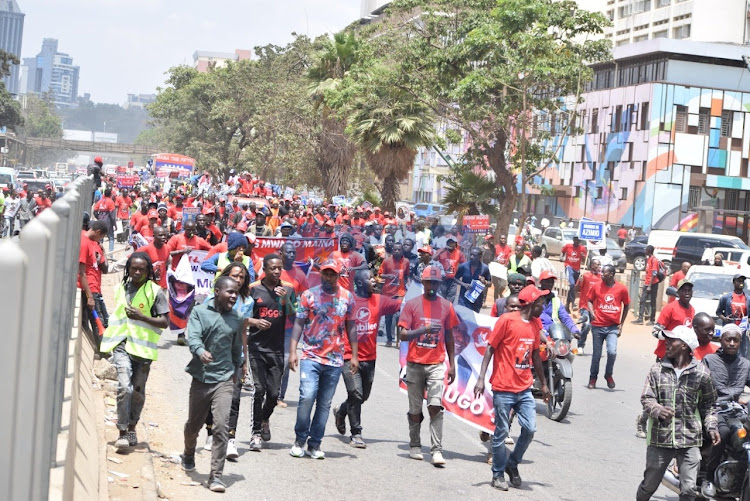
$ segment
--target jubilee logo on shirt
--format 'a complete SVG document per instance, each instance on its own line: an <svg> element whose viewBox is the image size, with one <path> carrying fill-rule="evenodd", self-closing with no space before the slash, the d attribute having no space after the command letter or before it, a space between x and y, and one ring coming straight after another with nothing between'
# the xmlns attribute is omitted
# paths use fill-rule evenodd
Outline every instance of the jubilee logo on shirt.
<svg viewBox="0 0 750 501"><path fill-rule="evenodd" d="M608 293L604 295L604 302L599 305L599 309L606 312L620 312L620 305L615 303L615 297L612 293Z"/></svg>

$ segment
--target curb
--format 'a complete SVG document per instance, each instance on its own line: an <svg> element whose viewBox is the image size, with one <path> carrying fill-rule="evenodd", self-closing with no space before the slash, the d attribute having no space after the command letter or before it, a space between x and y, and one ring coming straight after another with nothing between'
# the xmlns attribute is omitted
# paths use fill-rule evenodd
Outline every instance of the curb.
<svg viewBox="0 0 750 501"><path fill-rule="evenodd" d="M143 465L141 469L141 476L143 480L142 489L142 499L146 501L156 501L159 499L158 492L158 487L155 478L155 470L153 460L153 455L148 439L146 442L147 450ZM148 430L145 425L141 424L139 425L144 429L146 438L149 438Z"/></svg>

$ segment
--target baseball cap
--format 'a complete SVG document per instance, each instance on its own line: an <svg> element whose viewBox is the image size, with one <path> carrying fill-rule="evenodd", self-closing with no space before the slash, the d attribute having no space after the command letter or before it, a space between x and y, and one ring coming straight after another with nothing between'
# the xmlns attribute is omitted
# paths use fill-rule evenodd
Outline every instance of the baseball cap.
<svg viewBox="0 0 750 501"><path fill-rule="evenodd" d="M418 249L418 252L428 253L426 254L432 255L432 250L430 246L425 246L423 247Z"/></svg>
<svg viewBox="0 0 750 501"><path fill-rule="evenodd" d="M526 278L523 274L517 273L512 273L508 275L508 284L513 284L518 283L522 284L526 283Z"/></svg>
<svg viewBox="0 0 750 501"><path fill-rule="evenodd" d="M744 280L747 278L746 276L740 273L734 275L733 280L741 279Z"/></svg>
<svg viewBox="0 0 750 501"><path fill-rule="evenodd" d="M147 214L147 216L149 219L154 218L159 218L158 211L154 209L150 209Z"/></svg>
<svg viewBox="0 0 750 501"><path fill-rule="evenodd" d="M247 231L247 225L244 221L240 221L241 222L237 223L236 228L238 231L244 232L243 233Z"/></svg>
<svg viewBox="0 0 750 501"><path fill-rule="evenodd" d="M293 226L290 222L286 221L285 221L281 224L280 228L289 227L289 228L293 228Z"/></svg>
<svg viewBox="0 0 750 501"><path fill-rule="evenodd" d="M526 285L518 294L519 301L523 304L528 304L533 302L537 300L537 299L550 293L550 291L538 289L535 285Z"/></svg>
<svg viewBox="0 0 750 501"><path fill-rule="evenodd" d="M485 240L489 240L494 239L494 235L490 234L486 234L484 238Z"/></svg>
<svg viewBox="0 0 750 501"><path fill-rule="evenodd" d="M553 273L549 271L545 270L540 275L539 279L540 281L552 278L556 280L557 278L554 273Z"/></svg>
<svg viewBox="0 0 750 501"><path fill-rule="evenodd" d="M678 291L683 285L688 285L693 286L694 284L690 280L686 279L683 279L678 282L677 287Z"/></svg>
<svg viewBox="0 0 750 501"><path fill-rule="evenodd" d="M421 277L422 281L428 280L435 281L442 281L442 274L439 268L435 266L427 266L423 271Z"/></svg>
<svg viewBox="0 0 750 501"><path fill-rule="evenodd" d="M329 219L325 222L325 226L331 226L331 227L335 226L335 225L334 221Z"/></svg>
<svg viewBox="0 0 750 501"><path fill-rule="evenodd" d="M452 236L451 236L447 238L446 243L451 241L456 242L457 242L456 238Z"/></svg>
<svg viewBox="0 0 750 501"><path fill-rule="evenodd" d="M687 344L691 351L698 347L699 343L696 335L692 328L683 325L679 325L670 331L666 330L663 331L663 336L674 339L678 339L682 341Z"/></svg>
<svg viewBox="0 0 750 501"><path fill-rule="evenodd" d="M331 270L339 274L341 270L339 264L334 260L330 259L326 261L320 266L321 271L327 270Z"/></svg>

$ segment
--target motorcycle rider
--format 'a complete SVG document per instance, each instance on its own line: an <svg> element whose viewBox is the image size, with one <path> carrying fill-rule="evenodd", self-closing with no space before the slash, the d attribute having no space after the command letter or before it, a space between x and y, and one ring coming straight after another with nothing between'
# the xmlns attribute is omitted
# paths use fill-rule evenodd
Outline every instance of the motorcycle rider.
<svg viewBox="0 0 750 501"><path fill-rule="evenodd" d="M745 283L746 277L742 274L736 274L733 278L733 291L725 294L720 298L716 313L724 326L730 323L740 324L743 318L748 316L748 311L750 311L750 298L745 291ZM739 350L739 354L748 359L748 340L747 336L742 336Z"/></svg>
<svg viewBox="0 0 750 501"><path fill-rule="evenodd" d="M695 488L700 464L700 450L703 440L703 428L707 429L713 444L717 444L721 441L717 426L717 418L714 407L717 395L708 368L694 359L691 352L698 346L697 336L691 328L681 325L672 330L662 332L667 339L665 358L651 367L640 399L649 416L649 435L644 478L637 489L636 501L648 501L659 486L670 461L676 457L680 475L680 500L694 500L696 495ZM681 395L680 399L675 399L675 395Z"/></svg>
<svg viewBox="0 0 750 501"><path fill-rule="evenodd" d="M540 319L542 320L544 330L548 332L552 324L556 322L560 322L569 330L572 335L579 337L581 332L560 300L552 289L557 278L552 272L547 271L543 271L539 277L540 289L550 291L545 297L544 306Z"/></svg>
<svg viewBox="0 0 750 501"><path fill-rule="evenodd" d="M526 277L519 273L510 273L507 280L508 287L510 291L510 295L517 295L526 285ZM510 297L499 297L495 302L491 310L491 317L500 317L507 309L507 301L511 298Z"/></svg>
<svg viewBox="0 0 750 501"><path fill-rule="evenodd" d="M712 381L717 393L717 406L726 402L737 402L743 392L746 385L750 385L750 361L738 355L742 337L742 330L735 323L728 323L722 327L720 341L721 347L717 352L704 357L703 362L709 369ZM718 432L722 441L712 447L705 464L708 482L713 481L715 471L721 461L725 448L725 444L732 432L727 423L723 414L718 414ZM708 492L709 486L704 487Z"/></svg>

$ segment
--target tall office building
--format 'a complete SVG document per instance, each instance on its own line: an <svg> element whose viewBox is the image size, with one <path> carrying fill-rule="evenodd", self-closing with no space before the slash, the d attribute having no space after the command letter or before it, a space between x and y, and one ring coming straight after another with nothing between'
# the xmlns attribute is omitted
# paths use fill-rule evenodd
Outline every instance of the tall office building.
<svg viewBox="0 0 750 501"><path fill-rule="evenodd" d="M24 58L23 63L26 68L24 71L27 84L26 92L33 93L43 93L52 92L55 104L61 107L77 106L79 74L80 68L74 65L72 57L66 53L58 52L58 39L47 38L43 40L41 52L32 58Z"/></svg>
<svg viewBox="0 0 750 501"><path fill-rule="evenodd" d="M14 0L0 0L0 50L13 54L20 59L22 43L24 18L25 14L21 12L17 2ZM20 65L11 65L11 74L3 79L6 89L12 94L18 94L19 90L19 81Z"/></svg>
<svg viewBox="0 0 750 501"><path fill-rule="evenodd" d="M586 9L601 12L612 22L612 26L605 30L605 37L613 41L614 46L660 38L681 39L703 42L716 42L742 44L750 40L750 24L748 20L748 10L750 6L748 0L578 0L579 6Z"/></svg>
<svg viewBox="0 0 750 501"><path fill-rule="evenodd" d="M365 20L369 20L381 14L383 10L387 5L391 3L391 0L361 0L361 19Z"/></svg>

